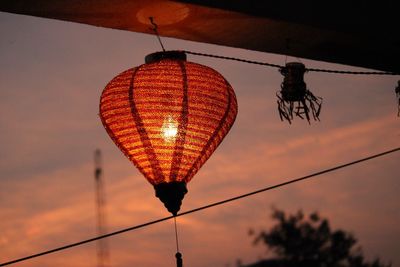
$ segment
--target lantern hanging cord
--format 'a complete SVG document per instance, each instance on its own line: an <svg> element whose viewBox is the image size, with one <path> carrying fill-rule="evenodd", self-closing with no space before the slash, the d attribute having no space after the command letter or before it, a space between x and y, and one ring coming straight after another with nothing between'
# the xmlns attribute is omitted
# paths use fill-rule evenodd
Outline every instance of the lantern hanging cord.
<svg viewBox="0 0 400 267"><path fill-rule="evenodd" d="M174 226L175 232L176 248L177 252L179 252L179 247L178 234L177 227L176 216L174 216Z"/></svg>
<svg viewBox="0 0 400 267"><path fill-rule="evenodd" d="M158 31L158 25L154 22L154 18L153 17L149 17L150 22L152 25L154 27L149 29L153 30L160 44L162 49L165 52L166 51L164 47Z"/></svg>
<svg viewBox="0 0 400 267"><path fill-rule="evenodd" d="M251 64L267 66L281 69L285 67L280 65L266 62L255 61L244 59L232 57L222 56L218 55L210 54L195 52L184 50L182 50L183 53L199 56L229 60L242 62ZM378 72L370 71L372 72L366 71L367 72L360 71L356 71L334 70L325 69L313 68L306 68L306 71L311 72L321 72L330 73L341 74L362 75L400 75L400 73L392 72Z"/></svg>
<svg viewBox="0 0 400 267"><path fill-rule="evenodd" d="M177 251L175 255L176 259L177 267L183 267L183 262L182 255L179 250L179 245L178 234L177 227L176 216L174 216L174 221L175 235L176 245L176 249Z"/></svg>
<svg viewBox="0 0 400 267"><path fill-rule="evenodd" d="M366 157L350 162L320 171L301 177L297 178L278 184L271 186L266 187L258 190L210 204L204 206L180 213L175 216L170 216L159 219L113 232L99 236L63 246L46 251L21 258L6 262L0 264L0 266L4 266L13 264L46 255L52 253L64 250L92 242L101 239L146 227L155 224L177 217L182 216L203 210L228 203L234 201L254 195L271 190L308 179L328 173L354 165L363 162L384 156L395 152L400 151L400 147L398 147L393 149L383 152Z"/></svg>

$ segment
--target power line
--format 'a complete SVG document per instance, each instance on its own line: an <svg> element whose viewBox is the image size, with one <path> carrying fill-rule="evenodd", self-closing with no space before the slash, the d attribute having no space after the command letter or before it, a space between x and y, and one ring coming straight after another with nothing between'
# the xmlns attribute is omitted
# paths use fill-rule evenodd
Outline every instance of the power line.
<svg viewBox="0 0 400 267"><path fill-rule="evenodd" d="M217 202L194 209L180 213L176 217L185 215L203 210L247 197L267 191L281 187L308 179L314 177L331 172L353 165L389 154L399 151L400 147L398 147L393 149L356 160L351 162L340 165L320 171L301 177L290 180L282 183L267 187L245 194ZM109 237L131 231L168 220L174 218L174 216L169 216L163 218L145 223L120 230L99 236L74 243L56 248L46 251L0 264L0 266L4 266L13 264L59 251L67 249L88 243L101 239Z"/></svg>
<svg viewBox="0 0 400 267"><path fill-rule="evenodd" d="M280 65L265 62L255 61L244 59L233 57L222 56L218 55L203 53L195 52L184 50L182 52L193 55L200 56L229 60L247 63L251 64L267 66L281 69L285 67ZM333 70L325 69L313 68L306 68L306 71L313 72L321 72L330 73L341 74L362 75L400 75L399 73L391 72L385 72L381 71L379 72L369 71L365 72L357 71Z"/></svg>

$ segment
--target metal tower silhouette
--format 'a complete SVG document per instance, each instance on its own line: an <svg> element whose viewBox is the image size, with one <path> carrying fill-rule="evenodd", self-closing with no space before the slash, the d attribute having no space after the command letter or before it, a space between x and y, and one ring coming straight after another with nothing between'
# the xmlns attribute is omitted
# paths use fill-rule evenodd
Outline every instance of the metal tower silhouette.
<svg viewBox="0 0 400 267"><path fill-rule="evenodd" d="M97 232L98 236L103 235L107 232L106 225L106 215L105 210L106 200L105 196L103 176L102 163L101 150L97 149L94 154L95 170L95 178L96 200L97 222ZM107 239L99 239L97 242L97 267L110 267L109 260L109 253Z"/></svg>

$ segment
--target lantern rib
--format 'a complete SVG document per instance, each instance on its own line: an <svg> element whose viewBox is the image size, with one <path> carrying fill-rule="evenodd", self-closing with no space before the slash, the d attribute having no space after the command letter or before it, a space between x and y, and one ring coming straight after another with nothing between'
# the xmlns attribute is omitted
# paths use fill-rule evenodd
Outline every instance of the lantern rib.
<svg viewBox="0 0 400 267"><path fill-rule="evenodd" d="M111 129L110 130L109 124L103 123L103 125L106 130L106 131L114 142L127 158L132 161L137 168L138 168L141 173L144 173L144 169L138 164L134 157L132 157L127 149L123 146L116 142L117 138ZM105 122L106 119L104 118L103 113L104 112L100 112L100 115L101 121ZM135 74L138 68L134 69L132 69L132 72ZM100 102L100 110L102 110L102 102Z"/></svg>
<svg viewBox="0 0 400 267"><path fill-rule="evenodd" d="M228 118L229 112L231 108L231 94L230 90L227 90L227 104L223 117L216 128L213 133L208 140L206 144L197 158L194 162L189 170L186 175L184 179L186 182L192 175L194 170L198 164L201 159L206 155L206 152L209 148L214 139L219 132L222 128L223 124L224 125ZM229 83L225 80L225 84L227 85L227 88L231 88L230 87Z"/></svg>
<svg viewBox="0 0 400 267"><path fill-rule="evenodd" d="M255 195L264 192L279 188L284 186L302 181L328 173L367 161L381 157L395 152L400 151L400 146L386 151L365 157L354 161L339 165L326 169L301 177L290 180L282 183L267 187L231 198L216 202L187 211L180 213L175 216L170 216L159 219L109 233L99 236L63 246L52 249L28 256L6 262L0 263L0 267L14 264L20 262L25 261L42 256L75 247L95 241L101 239L106 238L127 232L135 230L149 226L155 224L177 217L186 215L210 208L228 203L237 200Z"/></svg>
<svg viewBox="0 0 400 267"><path fill-rule="evenodd" d="M169 181L176 181L179 171L182 160L183 151L185 142L187 129L188 125L188 82L186 70L185 66L183 62L179 61L178 64L181 69L182 73L182 82L183 84L182 89L183 93L182 102L182 108L181 115L179 119L178 130L178 137L176 141L173 156L170 172Z"/></svg>
<svg viewBox="0 0 400 267"><path fill-rule="evenodd" d="M135 126L142 142L144 145L144 150L147 156L149 161L151 164L151 168L153 173L154 179L163 179L164 175L158 162L157 157L154 150L145 128L142 120L137 110L136 105L134 99L134 80L136 75L139 70L143 65L136 69L133 73L130 81L129 92L129 101L131 108L131 113L133 118L135 122Z"/></svg>

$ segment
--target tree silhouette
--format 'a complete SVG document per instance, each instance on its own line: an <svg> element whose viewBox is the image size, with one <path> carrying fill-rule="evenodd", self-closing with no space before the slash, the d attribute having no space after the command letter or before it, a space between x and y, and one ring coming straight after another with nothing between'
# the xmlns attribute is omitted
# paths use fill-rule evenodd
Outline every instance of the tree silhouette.
<svg viewBox="0 0 400 267"><path fill-rule="evenodd" d="M273 208L272 217L278 223L268 231L261 231L257 233L251 230L250 234L254 236L254 244L264 244L276 254L277 258L263 261L252 265L247 265L250 267L274 266L305 267L390 267L391 264L385 265L377 258L371 262L366 262L363 255L360 247L356 246L357 241L352 234L343 230L332 230L327 219L321 218L317 212L312 213L306 217L301 210L292 215L286 215L283 211Z"/></svg>

